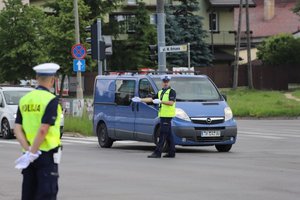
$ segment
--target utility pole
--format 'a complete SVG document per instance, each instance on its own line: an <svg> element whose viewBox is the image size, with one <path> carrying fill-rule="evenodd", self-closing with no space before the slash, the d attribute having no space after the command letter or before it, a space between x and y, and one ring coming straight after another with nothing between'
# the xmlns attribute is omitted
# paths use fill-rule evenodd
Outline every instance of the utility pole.
<svg viewBox="0 0 300 200"><path fill-rule="evenodd" d="M251 89L253 89L253 78L252 69L251 52L251 40L250 31L249 8L249 4L248 0L246 0L246 27L247 43L247 55L248 71L248 87Z"/></svg>
<svg viewBox="0 0 300 200"><path fill-rule="evenodd" d="M187 44L188 56L188 71L191 71L191 64L190 51L190 43Z"/></svg>
<svg viewBox="0 0 300 200"><path fill-rule="evenodd" d="M164 0L157 0L157 35L158 43L157 41L158 47L158 70L161 71L166 71L166 53L164 52L160 52L160 47L164 47L165 45L165 21L164 4Z"/></svg>
<svg viewBox="0 0 300 200"><path fill-rule="evenodd" d="M80 44L80 37L79 26L79 22L78 5L78 0L74 0L73 2L74 6L74 10L75 26L75 40L76 44ZM83 99L82 80L81 82L81 73L79 70L77 73L77 84L76 93L77 99Z"/></svg>
<svg viewBox="0 0 300 200"><path fill-rule="evenodd" d="M240 0L239 13L238 24L238 28L236 38L236 54L234 68L233 85L233 89L236 89L238 86L238 80L239 62L240 45L241 41L241 28L242 16L243 0Z"/></svg>
<svg viewBox="0 0 300 200"><path fill-rule="evenodd" d="M101 19L99 18L97 18L97 36L98 42L97 40L98 56L97 62L98 64L98 75L102 75L103 73L103 69L102 62L100 58L100 42L102 39L102 30Z"/></svg>

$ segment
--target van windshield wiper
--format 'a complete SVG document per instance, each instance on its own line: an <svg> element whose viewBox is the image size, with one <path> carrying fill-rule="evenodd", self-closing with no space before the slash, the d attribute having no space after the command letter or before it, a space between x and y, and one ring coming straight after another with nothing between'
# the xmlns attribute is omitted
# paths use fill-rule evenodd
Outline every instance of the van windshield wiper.
<svg viewBox="0 0 300 200"><path fill-rule="evenodd" d="M181 102L206 102L209 100L197 99L190 100L188 99L176 99L176 101Z"/></svg>

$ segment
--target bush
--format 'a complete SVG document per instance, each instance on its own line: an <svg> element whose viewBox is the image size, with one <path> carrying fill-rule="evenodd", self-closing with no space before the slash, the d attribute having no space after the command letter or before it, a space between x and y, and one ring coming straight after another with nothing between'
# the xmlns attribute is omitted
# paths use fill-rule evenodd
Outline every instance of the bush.
<svg viewBox="0 0 300 200"><path fill-rule="evenodd" d="M259 59L263 61L264 63L274 65L295 64L300 64L300 60L299 56L300 52L300 38L295 39L292 35L288 34L280 34L282 35L277 35L264 40L262 44L258 46L258 51L257 55Z"/></svg>

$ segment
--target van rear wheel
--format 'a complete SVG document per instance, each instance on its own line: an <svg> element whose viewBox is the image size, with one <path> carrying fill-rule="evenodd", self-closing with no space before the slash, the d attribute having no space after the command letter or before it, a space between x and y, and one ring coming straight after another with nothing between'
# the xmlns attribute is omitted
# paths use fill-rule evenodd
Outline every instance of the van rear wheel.
<svg viewBox="0 0 300 200"><path fill-rule="evenodd" d="M155 133L154 140L155 145L158 145L159 141L160 131L160 127L158 127ZM167 142L166 140L163 146L163 150L161 151L166 152L167 152L169 148L169 146Z"/></svg>
<svg viewBox="0 0 300 200"><path fill-rule="evenodd" d="M229 152L231 150L232 146L232 144L228 144L230 145L215 145L215 146L219 153L220 152Z"/></svg>
<svg viewBox="0 0 300 200"><path fill-rule="evenodd" d="M98 126L97 133L98 141L99 145L103 148L110 148L112 146L113 142L114 141L110 138L109 138L106 125L103 123L102 123Z"/></svg>

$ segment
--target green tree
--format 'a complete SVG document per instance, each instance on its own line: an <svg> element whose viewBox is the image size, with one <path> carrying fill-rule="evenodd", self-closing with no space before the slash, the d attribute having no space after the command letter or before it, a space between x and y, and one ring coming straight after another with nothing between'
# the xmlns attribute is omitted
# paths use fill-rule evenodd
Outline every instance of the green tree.
<svg viewBox="0 0 300 200"><path fill-rule="evenodd" d="M129 34L128 35L128 40L122 41L114 44L114 53L111 64L114 69L135 69L145 67L153 67L153 63L149 59L150 53L148 49L148 44L156 44L156 34L155 27L150 24L150 13L146 8L145 3L139 1L138 7L133 14L135 15L134 26L134 32Z"/></svg>
<svg viewBox="0 0 300 200"><path fill-rule="evenodd" d="M71 55L71 48L75 43L75 30L73 10L73 1L67 0L56 0L54 5L50 5L57 10L54 10L55 15L49 15L46 20L46 32L45 39L44 43L47 44L47 52L49 57L49 61L52 61L59 64L61 67L61 73L68 75L72 73L73 59ZM81 43L85 43L87 35L85 31L85 27L89 24L88 22L89 8L85 4L83 0L79 0L78 3L79 11Z"/></svg>
<svg viewBox="0 0 300 200"><path fill-rule="evenodd" d="M293 12L299 15L300 15L300 0L298 0L294 8L293 7Z"/></svg>
<svg viewBox="0 0 300 200"><path fill-rule="evenodd" d="M288 34L280 34L282 35L277 35L269 38L263 41L261 45L258 46L258 50L257 54L258 58L262 60L264 63L274 65L295 64L300 64L300 60L299 56L300 52L300 39L295 39L292 35Z"/></svg>
<svg viewBox="0 0 300 200"><path fill-rule="evenodd" d="M180 0L181 4L176 6L172 5L167 5L166 8L167 12L166 29L166 45L177 45L182 44L191 43L191 66L198 66L209 65L213 58L207 44L205 43L204 38L207 37L207 31L203 30L203 26L202 22L203 18L195 14L200 11L199 2L196 0ZM167 58L168 64L174 66L187 66L187 53L168 53Z"/></svg>
<svg viewBox="0 0 300 200"><path fill-rule="evenodd" d="M4 1L5 7L0 13L0 61L1 65L0 72L2 79L6 81L15 81L26 78L30 78L34 76L32 68L35 65L46 60L46 50L42 41L44 37L44 23L45 15L40 9L22 4L21 0L8 0Z"/></svg>

